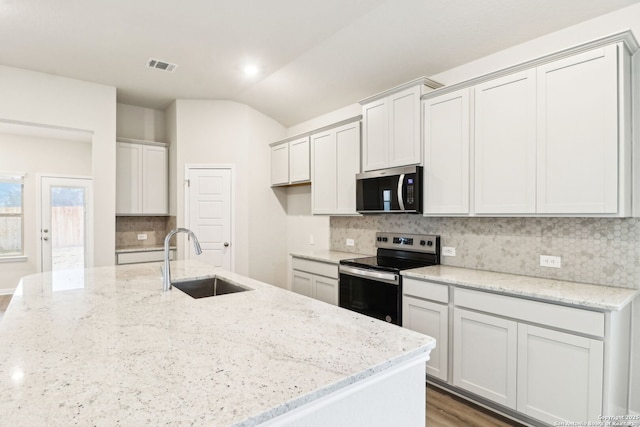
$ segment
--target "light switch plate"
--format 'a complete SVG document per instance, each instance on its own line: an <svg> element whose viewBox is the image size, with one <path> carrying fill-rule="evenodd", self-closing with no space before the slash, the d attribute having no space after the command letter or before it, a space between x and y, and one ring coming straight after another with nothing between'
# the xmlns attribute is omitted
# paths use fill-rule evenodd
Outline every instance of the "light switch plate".
<svg viewBox="0 0 640 427"><path fill-rule="evenodd" d="M346 246L354 246L355 244L354 239L346 239Z"/></svg>
<svg viewBox="0 0 640 427"><path fill-rule="evenodd" d="M137 240L147 240L148 236L147 234L137 234Z"/></svg>

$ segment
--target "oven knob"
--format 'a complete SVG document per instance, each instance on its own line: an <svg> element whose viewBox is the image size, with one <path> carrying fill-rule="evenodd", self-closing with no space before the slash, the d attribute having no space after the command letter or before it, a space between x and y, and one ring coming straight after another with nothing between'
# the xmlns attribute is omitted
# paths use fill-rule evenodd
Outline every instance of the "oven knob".
<svg viewBox="0 0 640 427"><path fill-rule="evenodd" d="M427 240L427 246L433 246L433 241L429 240L428 242Z"/></svg>
<svg viewBox="0 0 640 427"><path fill-rule="evenodd" d="M382 240L383 242L387 242L388 240L388 238L387 237L383 237Z"/></svg>
<svg viewBox="0 0 640 427"><path fill-rule="evenodd" d="M420 243L421 246L425 246L426 244L425 240L421 240Z"/></svg>
<svg viewBox="0 0 640 427"><path fill-rule="evenodd" d="M380 242L382 241L382 238L381 237L377 237L377 241Z"/></svg>

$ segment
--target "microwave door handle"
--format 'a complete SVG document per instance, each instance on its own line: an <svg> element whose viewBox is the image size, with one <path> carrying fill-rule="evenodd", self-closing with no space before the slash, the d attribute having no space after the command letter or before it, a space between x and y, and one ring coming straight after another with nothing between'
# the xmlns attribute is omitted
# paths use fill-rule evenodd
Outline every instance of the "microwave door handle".
<svg viewBox="0 0 640 427"><path fill-rule="evenodd" d="M401 174L399 177L398 184L397 192L398 196L398 201L401 212L402 211L406 210L405 209L403 198L403 192L404 180L405 174Z"/></svg>

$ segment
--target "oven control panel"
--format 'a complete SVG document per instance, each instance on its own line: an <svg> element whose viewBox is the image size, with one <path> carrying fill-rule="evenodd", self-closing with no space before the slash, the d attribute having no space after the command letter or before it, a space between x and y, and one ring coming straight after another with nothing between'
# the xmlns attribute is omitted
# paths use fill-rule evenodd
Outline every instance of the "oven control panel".
<svg viewBox="0 0 640 427"><path fill-rule="evenodd" d="M380 248L389 249L405 250L418 252L433 253L435 254L439 252L439 246L440 236L434 235L402 234L397 233L377 232L376 235L376 247Z"/></svg>

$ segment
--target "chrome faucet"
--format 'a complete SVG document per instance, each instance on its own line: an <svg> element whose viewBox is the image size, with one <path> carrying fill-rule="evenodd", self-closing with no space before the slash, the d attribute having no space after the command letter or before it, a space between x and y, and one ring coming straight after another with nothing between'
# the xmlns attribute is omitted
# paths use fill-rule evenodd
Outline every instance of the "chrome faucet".
<svg viewBox="0 0 640 427"><path fill-rule="evenodd" d="M170 240L173 235L182 232L187 233L193 240L195 254L199 255L203 252L196 236L191 230L184 228L178 228L169 232L166 236L164 242L164 256L163 279L163 290L168 291L172 287L171 283L170 274L169 245Z"/></svg>

